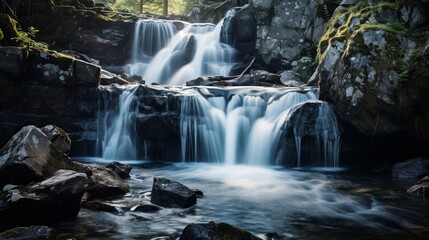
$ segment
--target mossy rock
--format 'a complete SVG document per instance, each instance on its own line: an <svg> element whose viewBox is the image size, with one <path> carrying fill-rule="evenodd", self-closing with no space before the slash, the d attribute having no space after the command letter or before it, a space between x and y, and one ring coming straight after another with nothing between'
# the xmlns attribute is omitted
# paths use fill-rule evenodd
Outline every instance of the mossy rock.
<svg viewBox="0 0 429 240"><path fill-rule="evenodd" d="M28 65L25 74L24 78L26 82L34 84L39 84L52 86L56 86L73 85L74 83L73 79L74 73L74 58L67 55L61 54L54 51L47 51L37 50L31 52L29 56Z"/></svg>
<svg viewBox="0 0 429 240"><path fill-rule="evenodd" d="M1 14L0 17L0 27L2 32L2 36L0 40L3 46L4 45L18 46L20 45L16 39L19 37L19 33L18 29L20 28L18 23L8 15L6 14Z"/></svg>

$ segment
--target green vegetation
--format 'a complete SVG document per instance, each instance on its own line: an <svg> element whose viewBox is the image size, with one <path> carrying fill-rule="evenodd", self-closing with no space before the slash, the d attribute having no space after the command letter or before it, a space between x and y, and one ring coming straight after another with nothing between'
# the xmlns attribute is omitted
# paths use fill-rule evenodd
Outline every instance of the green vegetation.
<svg viewBox="0 0 429 240"><path fill-rule="evenodd" d="M47 49L47 47L45 44L38 42L34 40L37 32L38 32L38 30L31 26L32 27L29 27L27 31L23 31L20 29L18 29L18 36L13 38L11 39L16 41L21 47L28 49L41 49L39 50Z"/></svg>
<svg viewBox="0 0 429 240"><path fill-rule="evenodd" d="M96 2L102 3L116 10L119 10L136 13L140 13L141 9L143 13L162 15L163 13L164 0L146 0L140 1L142 0L96 0ZM174 15L186 15L190 13L193 5L200 3L200 0L168 0L168 13ZM141 2L142 4L142 9L141 8Z"/></svg>
<svg viewBox="0 0 429 240"><path fill-rule="evenodd" d="M0 27L0 42L4 37L3 33Z"/></svg>

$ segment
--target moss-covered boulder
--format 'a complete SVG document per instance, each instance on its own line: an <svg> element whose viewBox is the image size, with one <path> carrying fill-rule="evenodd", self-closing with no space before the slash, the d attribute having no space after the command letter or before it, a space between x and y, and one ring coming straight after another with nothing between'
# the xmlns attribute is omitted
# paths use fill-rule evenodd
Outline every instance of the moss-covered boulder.
<svg viewBox="0 0 429 240"><path fill-rule="evenodd" d="M414 140L420 134L429 136L427 120L429 115L427 106L429 85L427 57L428 17L428 9L420 2L398 1L365 1L361 0L337 8L332 17L319 44L318 53L319 66L317 72L320 88L320 98L333 103L341 120L348 123L364 135L369 136L392 134L405 133ZM401 138L397 140L407 143L407 138Z"/></svg>

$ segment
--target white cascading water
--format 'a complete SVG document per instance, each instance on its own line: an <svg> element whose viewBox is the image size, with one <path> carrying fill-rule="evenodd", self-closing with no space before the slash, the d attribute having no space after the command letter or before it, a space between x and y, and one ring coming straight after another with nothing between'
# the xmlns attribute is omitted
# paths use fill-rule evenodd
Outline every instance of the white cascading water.
<svg viewBox="0 0 429 240"><path fill-rule="evenodd" d="M172 21L160 20L138 20L136 23L133 42L131 57L131 63L125 66L125 70L130 74L134 75L139 75L143 76L146 71L148 65L156 54L167 45L170 40L178 30Z"/></svg>
<svg viewBox="0 0 429 240"><path fill-rule="evenodd" d="M187 81L204 76L215 76L220 75L225 76L229 75L231 69L235 63L235 49L226 44L220 42L221 31L224 21L223 19L219 24L215 25L211 24L189 24L182 30L171 37L170 35L175 28L173 23L166 21L139 21L136 26L135 37L133 47L133 55L131 63L126 66L127 73L141 75L147 83L155 83L174 85L183 85ZM143 53L144 57L138 57L146 49L150 49L150 45L156 44L158 38L164 39L170 36L171 38L164 48L160 49L155 56L149 56ZM160 27L154 27L159 23ZM146 39L152 36L151 40ZM150 35L147 31L151 31ZM144 27L147 25L151 27Z"/></svg>
<svg viewBox="0 0 429 240"><path fill-rule="evenodd" d="M135 138L135 132L133 128L134 119L138 109L132 105L135 92L136 92L138 85L129 85L121 88L124 91L120 94L117 102L112 102L115 98L111 96L111 92L107 91L103 92L101 107L98 114L97 122L97 129L98 135L96 144L99 149L98 151L104 159L113 159L117 160L136 159Z"/></svg>
<svg viewBox="0 0 429 240"><path fill-rule="evenodd" d="M300 105L307 102L320 102L319 116L314 127L322 135L317 137L317 142L323 142L321 154L324 160L324 166L338 167L340 135L335 115L327 104L318 101L314 93L310 91L302 92L289 89L253 89L254 93L249 89L242 89L244 94L233 91L222 96L214 96L205 88L187 89L188 93L182 100L181 117L180 121L182 145L182 160L189 161L223 162L227 164L233 164L242 163L254 165L282 164L276 157L279 140L282 135L282 131L286 128L285 124L289 124L290 113ZM305 133L303 125L295 124L292 128L296 139L301 139ZM297 167L301 165L301 140L296 140ZM327 131L332 129L332 125L336 126L332 132Z"/></svg>

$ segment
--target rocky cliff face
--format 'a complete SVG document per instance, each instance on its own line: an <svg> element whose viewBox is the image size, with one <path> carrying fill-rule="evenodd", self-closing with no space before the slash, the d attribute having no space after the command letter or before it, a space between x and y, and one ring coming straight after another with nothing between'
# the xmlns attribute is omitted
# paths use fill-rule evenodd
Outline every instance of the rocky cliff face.
<svg viewBox="0 0 429 240"><path fill-rule="evenodd" d="M327 12L331 5L326 1L313 1L309 0L301 1L289 1L283 0L279 1L269 0L251 0L250 3L256 18L257 28L257 42L256 47L257 57L260 62L272 71L276 71L288 69L297 66L299 61L305 57L312 59L318 42L322 35L329 13Z"/></svg>
<svg viewBox="0 0 429 240"><path fill-rule="evenodd" d="M414 144L422 144L429 135L428 127L429 109L426 104L429 96L428 91L429 83L427 76L429 71L428 66L428 14L425 1L415 2L399 1L392 3L385 1L345 1L334 13L319 44L318 59L320 63L317 72L320 88L320 98L333 103L341 120L348 123L365 136L379 136L397 134L396 140L405 144L402 148L416 148L408 145L411 139Z"/></svg>

